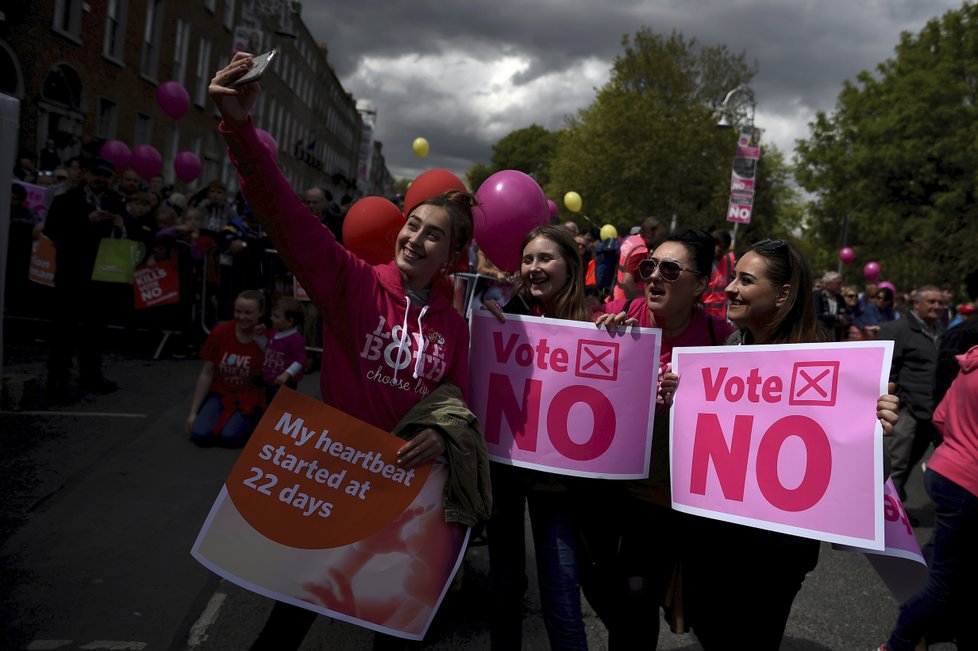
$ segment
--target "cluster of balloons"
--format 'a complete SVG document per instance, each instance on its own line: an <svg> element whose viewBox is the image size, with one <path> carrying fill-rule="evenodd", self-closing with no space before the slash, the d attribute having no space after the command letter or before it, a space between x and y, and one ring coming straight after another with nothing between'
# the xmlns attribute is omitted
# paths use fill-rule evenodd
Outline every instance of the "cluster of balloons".
<svg viewBox="0 0 978 651"><path fill-rule="evenodd" d="M157 149L149 145L140 145L130 150L126 144L119 140L109 140L100 148L100 155L113 162L117 170L131 168L142 178L148 180L162 171L162 157ZM156 99L163 112L174 121L180 118L189 110L189 95L182 85L174 81L166 81L157 88ZM176 175L180 180L190 184L201 175L201 161L192 151L179 151L175 157L173 164Z"/></svg>
<svg viewBox="0 0 978 651"><path fill-rule="evenodd" d="M504 170L491 175L474 193L478 205L473 210L475 238L486 255L497 266L506 271L514 272L518 270L521 256L520 246L525 235L534 228L549 223L553 208L541 188L532 177L515 170ZM410 211L423 201L452 189L465 191L465 184L456 176L446 169L431 169L418 176L409 186L405 196L403 214L392 202L380 197L366 197L356 202L349 211L343 225L343 239L346 247L370 264L383 264L392 260L396 236Z"/></svg>
<svg viewBox="0 0 978 651"><path fill-rule="evenodd" d="M863 273L866 280L870 282L874 282L879 278L881 271L880 265L875 261L870 261L863 267ZM855 253L853 249L849 247L844 247L839 252L839 259L845 264L851 264L855 259Z"/></svg>

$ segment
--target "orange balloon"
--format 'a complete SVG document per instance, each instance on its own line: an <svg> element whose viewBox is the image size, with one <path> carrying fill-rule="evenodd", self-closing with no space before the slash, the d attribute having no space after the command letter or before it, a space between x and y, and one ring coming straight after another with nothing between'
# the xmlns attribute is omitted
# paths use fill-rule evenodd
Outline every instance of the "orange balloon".
<svg viewBox="0 0 978 651"><path fill-rule="evenodd" d="M385 198L374 196L369 196L361 199L351 206L343 222L343 239L345 247L368 263L374 265L385 264L393 259L396 236L404 224L405 218L397 206Z"/></svg>
<svg viewBox="0 0 978 651"><path fill-rule="evenodd" d="M439 195L449 190L467 191L463 182L455 175L448 170L436 168L425 172L418 176L409 186L406 193L404 203L404 216L408 215L412 209L425 200Z"/></svg>

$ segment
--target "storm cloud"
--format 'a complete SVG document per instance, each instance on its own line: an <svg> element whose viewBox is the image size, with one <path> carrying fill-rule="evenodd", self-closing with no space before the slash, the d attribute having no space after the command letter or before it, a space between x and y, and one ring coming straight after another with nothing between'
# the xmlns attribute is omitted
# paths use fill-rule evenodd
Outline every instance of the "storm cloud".
<svg viewBox="0 0 978 651"><path fill-rule="evenodd" d="M369 101L377 110L376 137L383 142L388 166L396 177L412 177L430 167L445 167L461 175L474 161L489 162L492 144L511 131L536 123L550 129L561 128L566 118L592 103L596 89L607 81L613 58L621 53L622 37L646 26L662 35L676 31L705 45L726 45L733 53L743 52L758 72L752 83L757 103L757 125L765 129L765 138L790 154L796 139L805 137L816 111L832 111L843 82L891 57L901 31L917 32L927 21L961 5L947 0L707 0L609 1L600 3L577 0L470 0L466 2L400 2L361 0L354 2L306 2L301 15L313 36L327 45L329 59L347 89L359 100ZM430 156L423 161L412 155L411 142L422 135L432 144Z"/></svg>

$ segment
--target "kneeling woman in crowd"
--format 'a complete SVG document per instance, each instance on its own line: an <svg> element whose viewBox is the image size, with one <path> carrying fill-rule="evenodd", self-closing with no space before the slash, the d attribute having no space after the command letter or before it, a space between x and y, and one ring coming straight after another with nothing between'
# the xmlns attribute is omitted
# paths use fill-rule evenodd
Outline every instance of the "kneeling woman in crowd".
<svg viewBox="0 0 978 651"><path fill-rule="evenodd" d="M234 320L221 323L214 328L201 348L200 355L204 363L196 384L190 412L186 424L187 432L195 444L204 447L218 444L227 447L240 447L245 444L257 425L265 405L264 390L261 385L261 371L264 358L265 338L259 331L259 321L266 311L263 294L256 290L246 290L237 296L234 303Z"/></svg>

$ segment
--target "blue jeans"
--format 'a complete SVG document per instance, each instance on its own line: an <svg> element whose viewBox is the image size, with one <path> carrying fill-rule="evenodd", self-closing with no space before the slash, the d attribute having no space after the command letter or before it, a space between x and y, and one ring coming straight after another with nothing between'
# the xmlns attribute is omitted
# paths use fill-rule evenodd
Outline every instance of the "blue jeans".
<svg viewBox="0 0 978 651"><path fill-rule="evenodd" d="M487 537L490 561L490 586L492 598L491 631L491 646L494 651L518 650L522 648L522 601L527 586L525 548L524 509L528 504L530 514L543 614L552 650L587 650L587 638L581 612L580 589L580 569L578 563L578 533L572 513L574 508L569 492L547 492L533 489L541 473L492 462L491 467L493 496L493 514L487 525Z"/></svg>
<svg viewBox="0 0 978 651"><path fill-rule="evenodd" d="M887 644L887 649L894 651L912 650L938 620L949 620L957 635L958 649L978 649L978 637L973 619L978 610L976 596L978 588L978 497L929 468L925 474L925 486L934 505L935 519L928 579L924 588L901 606L900 616Z"/></svg>
<svg viewBox="0 0 978 651"><path fill-rule="evenodd" d="M257 425L258 418L246 415L236 410L219 433L213 431L222 412L221 397L216 393L210 393L205 400L198 413L191 430L191 441L199 446L204 447L216 444L226 447L241 447L245 444Z"/></svg>

